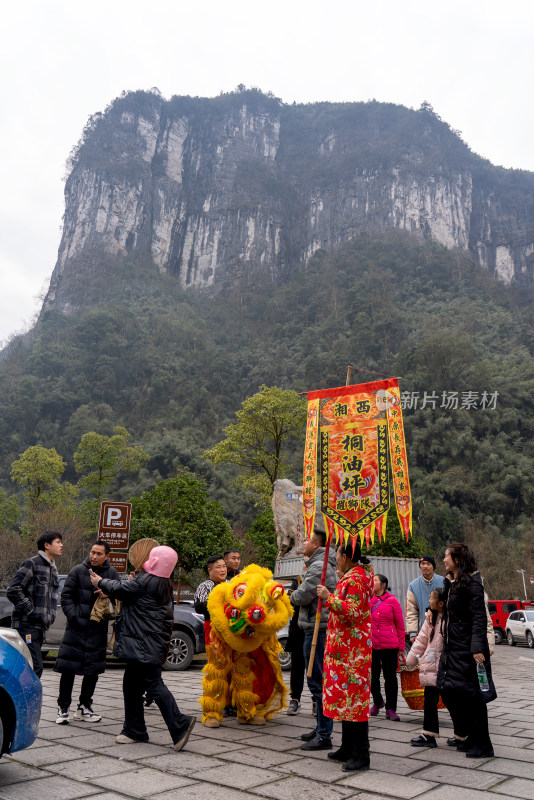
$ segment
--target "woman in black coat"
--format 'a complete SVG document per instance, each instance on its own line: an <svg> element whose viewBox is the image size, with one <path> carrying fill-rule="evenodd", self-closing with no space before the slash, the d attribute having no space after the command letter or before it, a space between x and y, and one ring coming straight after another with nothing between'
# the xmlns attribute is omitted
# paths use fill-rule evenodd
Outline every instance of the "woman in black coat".
<svg viewBox="0 0 534 800"><path fill-rule="evenodd" d="M459 750L465 750L468 758L490 757L494 755L488 727L487 703L496 698L497 694L492 678L489 648L487 636L487 618L482 579L478 572L474 554L466 545L454 543L447 548L444 563L450 579L445 581L446 603L444 633L444 648L440 661L437 683L441 696L453 719L455 730L467 731L468 736L466 742L457 746ZM478 665L484 665L487 677L487 690L482 692L477 671Z"/></svg>
<svg viewBox="0 0 534 800"><path fill-rule="evenodd" d="M122 731L116 739L117 743L147 742L149 738L145 722L143 697L146 691L158 707L171 735L175 750L182 750L197 719L181 713L171 692L161 679L162 665L167 657L173 622L173 599L171 577L178 557L172 547L158 546L153 549L139 574L125 582L102 580L96 575L91 576L93 586L100 588L108 596L122 601L121 611L116 623L116 642L113 654L126 661L123 683L125 717Z"/></svg>

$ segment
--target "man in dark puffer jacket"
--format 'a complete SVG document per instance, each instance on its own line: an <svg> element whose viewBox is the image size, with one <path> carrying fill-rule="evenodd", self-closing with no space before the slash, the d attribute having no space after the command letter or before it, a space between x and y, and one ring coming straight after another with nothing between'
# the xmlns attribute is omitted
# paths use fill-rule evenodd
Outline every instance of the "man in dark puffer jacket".
<svg viewBox="0 0 534 800"><path fill-rule="evenodd" d="M101 577L120 581L120 576L114 568L110 566L108 555L110 548L107 542L97 541L92 547L89 555L83 562L72 569L67 578L61 596L61 606L67 619L66 630L54 669L61 674L58 702L57 724L69 724L69 712L75 675L83 676L78 708L74 715L75 719L91 722L101 721L101 716L95 713L92 708L93 695L99 675L105 671L108 625L107 619L96 623L90 619L92 609L99 590L95 591L91 582L89 568Z"/></svg>

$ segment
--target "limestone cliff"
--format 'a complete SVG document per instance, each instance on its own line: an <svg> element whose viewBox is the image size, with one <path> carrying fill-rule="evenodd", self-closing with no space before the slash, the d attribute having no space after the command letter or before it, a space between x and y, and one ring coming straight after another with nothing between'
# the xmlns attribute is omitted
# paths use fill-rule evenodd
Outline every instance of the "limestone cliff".
<svg viewBox="0 0 534 800"><path fill-rule="evenodd" d="M382 232L396 227L421 237L431 237L448 247L470 252L493 274L505 282L534 280L534 174L502 170L473 154L455 133L426 106L417 111L380 103L285 105L279 100L251 89L212 99L176 97L167 102L156 93L137 92L125 95L90 121L72 160L72 170L65 189L66 202L63 235L45 307L72 310L84 302L80 287L90 276L95 263L107 262L109 270L120 256L147 257L161 270L176 276L185 287L214 290L261 269L278 280L294 266L304 264L319 248L332 249L363 231Z"/></svg>

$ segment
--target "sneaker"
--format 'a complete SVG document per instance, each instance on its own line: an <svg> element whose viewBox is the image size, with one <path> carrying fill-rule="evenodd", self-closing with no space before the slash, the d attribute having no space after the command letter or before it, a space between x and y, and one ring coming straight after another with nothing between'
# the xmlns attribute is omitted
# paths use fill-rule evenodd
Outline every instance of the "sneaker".
<svg viewBox="0 0 534 800"><path fill-rule="evenodd" d="M415 747L420 747L437 748L437 743L435 737L424 734L423 734L411 739L411 745Z"/></svg>
<svg viewBox="0 0 534 800"><path fill-rule="evenodd" d="M455 737L451 737L447 739L447 745L451 747L457 747L461 742L461 740L460 740Z"/></svg>
<svg viewBox="0 0 534 800"><path fill-rule="evenodd" d="M400 721L400 718L393 709L386 709L386 716L389 720L394 721Z"/></svg>
<svg viewBox="0 0 534 800"><path fill-rule="evenodd" d="M300 709L301 708L301 704L300 700L299 700L292 698L289 703L287 713L289 715L296 715Z"/></svg>
<svg viewBox="0 0 534 800"><path fill-rule="evenodd" d="M79 705L74 715L74 719L78 720L82 720L88 722L99 722L102 718L101 716L95 713L91 707L87 707L82 705Z"/></svg>
<svg viewBox="0 0 534 800"><path fill-rule="evenodd" d="M375 703L371 706L370 713L371 716L377 716L379 712L380 709L384 707L384 701L380 701L382 702L378 704Z"/></svg>
<svg viewBox="0 0 534 800"><path fill-rule="evenodd" d="M56 724L69 724L69 709L64 709L58 708L57 716L55 720Z"/></svg>
<svg viewBox="0 0 534 800"><path fill-rule="evenodd" d="M196 722L196 718L192 716L189 719L188 726L186 730L179 740L173 744L174 750L181 751L186 745L190 735Z"/></svg>
<svg viewBox="0 0 534 800"><path fill-rule="evenodd" d="M316 735L313 739L301 745L300 749L307 751L330 750L332 749L332 742L330 738L324 738Z"/></svg>
<svg viewBox="0 0 534 800"><path fill-rule="evenodd" d="M315 738L317 736L317 732L315 728L310 732L301 734L301 736L300 737L302 741L308 742Z"/></svg>

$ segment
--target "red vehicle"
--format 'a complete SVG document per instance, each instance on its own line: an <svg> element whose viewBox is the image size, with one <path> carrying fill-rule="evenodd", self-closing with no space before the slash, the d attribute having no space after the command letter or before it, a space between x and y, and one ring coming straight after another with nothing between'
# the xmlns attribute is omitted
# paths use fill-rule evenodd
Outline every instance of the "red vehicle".
<svg viewBox="0 0 534 800"><path fill-rule="evenodd" d="M488 600L488 606L491 617L495 635L495 644L501 644L505 638L505 630L506 622L510 613L514 611L526 608L532 608L533 604L528 602L516 600Z"/></svg>

